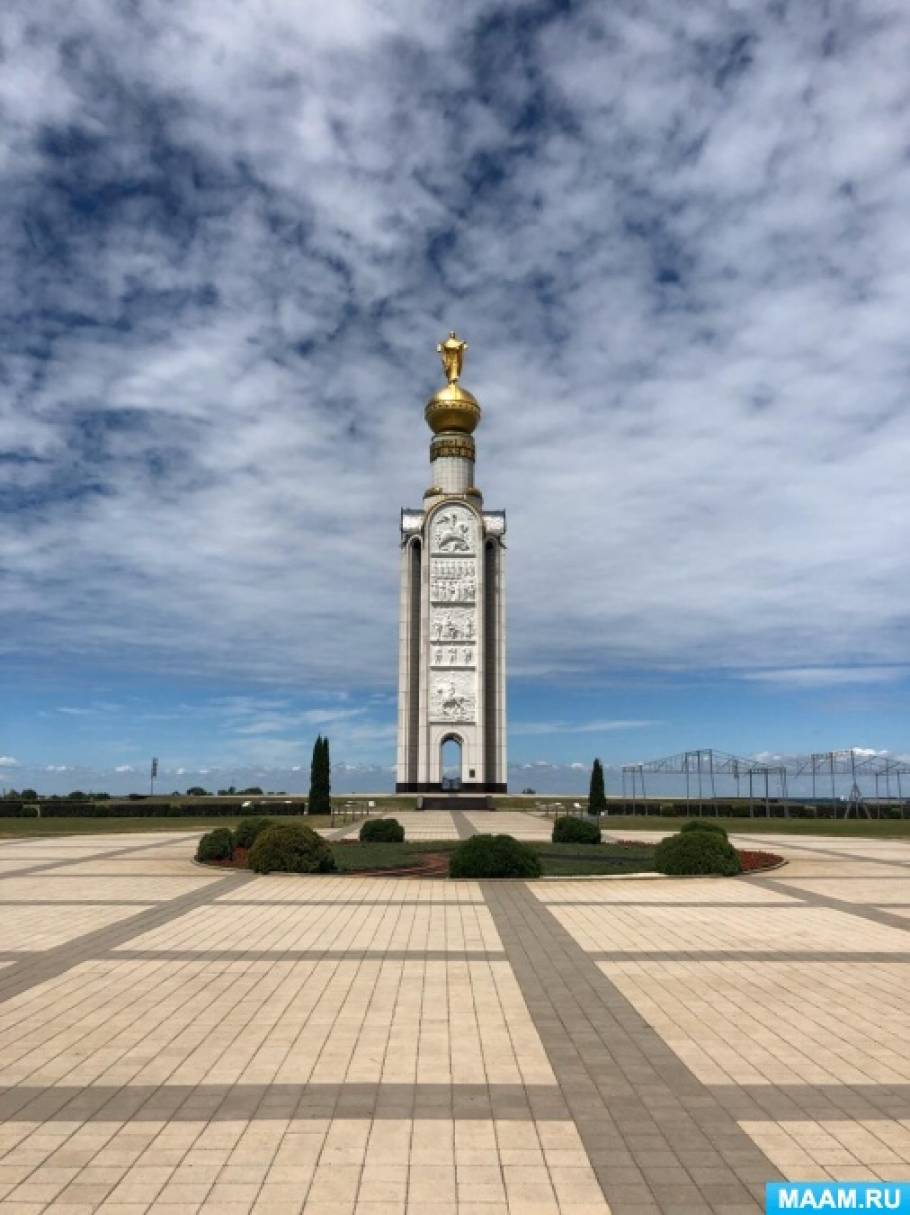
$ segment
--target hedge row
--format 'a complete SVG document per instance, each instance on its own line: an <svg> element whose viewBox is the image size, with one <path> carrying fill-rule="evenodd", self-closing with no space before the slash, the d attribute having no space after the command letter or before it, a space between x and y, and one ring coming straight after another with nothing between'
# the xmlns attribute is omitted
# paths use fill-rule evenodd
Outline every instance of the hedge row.
<svg viewBox="0 0 910 1215"><path fill-rule="evenodd" d="M0 818L31 818L39 816L36 806L40 804L40 818L87 818L96 819L161 817L176 818L222 817L235 816L264 808L275 814L286 815L306 815L306 803L302 801L287 803L255 804L243 808L237 803L228 805L218 804L198 805L182 803L143 802L103 803L62 801L42 803L21 803L0 800Z"/></svg>

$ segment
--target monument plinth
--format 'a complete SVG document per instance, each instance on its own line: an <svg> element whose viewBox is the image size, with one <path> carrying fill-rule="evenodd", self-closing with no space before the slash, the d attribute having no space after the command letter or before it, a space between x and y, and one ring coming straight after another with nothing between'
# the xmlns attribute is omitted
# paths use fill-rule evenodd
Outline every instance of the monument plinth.
<svg viewBox="0 0 910 1215"><path fill-rule="evenodd" d="M431 481L422 508L401 510L401 577L397 772L396 789L400 792L431 792L443 790L443 746L453 742L460 754L460 774L453 785L467 793L505 792L506 788L505 609L504 557L505 511L485 511L481 494L474 484L475 443L472 435L482 417L477 399L459 384L466 346L453 332L437 347L448 382L427 403L424 416L434 435L430 445Z"/></svg>

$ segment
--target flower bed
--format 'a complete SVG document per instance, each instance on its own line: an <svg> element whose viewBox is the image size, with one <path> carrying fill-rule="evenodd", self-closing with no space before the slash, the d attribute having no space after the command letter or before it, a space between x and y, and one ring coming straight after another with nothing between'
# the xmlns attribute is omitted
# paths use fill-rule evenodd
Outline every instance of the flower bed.
<svg viewBox="0 0 910 1215"><path fill-rule="evenodd" d="M785 863L782 856L762 851L736 849L741 863L743 873L753 873L776 868Z"/></svg>

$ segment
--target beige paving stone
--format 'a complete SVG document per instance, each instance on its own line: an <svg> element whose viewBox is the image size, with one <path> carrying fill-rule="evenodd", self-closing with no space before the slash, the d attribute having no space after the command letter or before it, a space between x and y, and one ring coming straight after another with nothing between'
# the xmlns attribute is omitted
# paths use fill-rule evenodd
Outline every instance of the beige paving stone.
<svg viewBox="0 0 910 1215"><path fill-rule="evenodd" d="M746 1122L742 1126L781 1170L788 1180L906 1180L910 1175L910 1130L899 1122L877 1121L866 1124L806 1121Z"/></svg>
<svg viewBox="0 0 910 1215"><path fill-rule="evenodd" d="M640 880L599 882L589 881L554 881L528 886L534 897L544 904L581 903L597 906L613 906L626 903L643 904L685 904L702 903L707 908L746 902L750 903L799 905L797 897L762 888L760 884L740 881L720 882L714 879L694 879L684 881Z"/></svg>
<svg viewBox="0 0 910 1215"><path fill-rule="evenodd" d="M236 890L219 896L213 905L220 906L237 902L332 904L366 903L372 905L407 903L470 903L484 905L479 883L471 881L452 883L435 880L410 880L357 877L310 877L294 875L271 875L246 882Z"/></svg>
<svg viewBox="0 0 910 1215"><path fill-rule="evenodd" d="M48 1120L11 1121L0 1132L0 1210L146 1212L321 1212L582 1215L609 1211L577 1125L564 1119L360 1117L295 1117L296 1097L307 1083L343 1093L352 1086L435 1085L442 1102L449 1085L550 1086L557 1080L497 931L478 883L288 877L241 882L206 905L170 919L0 1003L0 1081L38 1091L169 1094L179 1090L186 1103L178 1117L125 1121L94 1114L82 1125L79 1105ZM878 905L904 914L910 845L813 838L821 853L780 841L791 863L765 888L760 878L734 881L557 882L533 886L532 893L586 950L620 955L599 967L699 1080L734 1090L737 1085L857 1085L865 1092L910 1082L905 968L906 933L848 912ZM146 851L111 855L139 837L98 837L0 846L0 875L74 859L77 864L0 880L6 932L50 948L217 881L188 863L195 834L176 833ZM904 1179L910 1174L910 1120L743 1122L741 1128L786 1176ZM546 839L551 824L524 815L472 815L477 826ZM217 1106L234 1089L261 1094L257 1117L222 1117ZM414 815L408 831L456 830L450 814L435 823ZM758 961L774 949L819 955L814 962ZM848 910L807 905L813 893L839 899ZM699 1175L706 1185L725 1173L706 1163ZM732 954L726 962L703 958L706 951ZM682 955L675 960L647 959L654 952Z"/></svg>
<svg viewBox="0 0 910 1215"><path fill-rule="evenodd" d="M910 1008L906 1001L906 965L850 963L697 962L601 963L601 967L700 1080L709 1084L885 1084L910 1082L910 1063L904 1046L910 1038Z"/></svg>
<svg viewBox="0 0 910 1215"><path fill-rule="evenodd" d="M278 954L290 950L406 950L421 952L428 950L502 950L487 909L479 905L452 906L398 907L393 903L387 908L330 905L318 908L289 906L233 907L220 902L214 906L198 909L149 933L138 936L120 948L127 950L195 951L230 950L268 951Z"/></svg>
<svg viewBox="0 0 910 1215"><path fill-rule="evenodd" d="M908 943L906 934L899 928L875 924L829 908L797 906L770 909L728 906L720 917L712 907L685 907L685 916L672 906L649 907L551 906L552 913L585 950L614 952L679 951L694 954L730 950L738 953L798 950L825 952L906 952Z"/></svg>

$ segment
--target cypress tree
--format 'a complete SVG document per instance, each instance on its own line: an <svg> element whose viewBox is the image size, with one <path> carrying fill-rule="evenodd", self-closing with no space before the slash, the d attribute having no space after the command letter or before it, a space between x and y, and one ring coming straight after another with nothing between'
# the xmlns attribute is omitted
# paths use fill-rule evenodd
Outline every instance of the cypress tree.
<svg viewBox="0 0 910 1215"><path fill-rule="evenodd" d="M592 768L588 802L588 814L605 814L607 807L605 795L603 770L600 759L595 757Z"/></svg>
<svg viewBox="0 0 910 1215"><path fill-rule="evenodd" d="M310 777L310 788L308 802L308 813L313 814L323 813L321 791L322 743L322 736L318 735L314 744L312 755Z"/></svg>
<svg viewBox="0 0 910 1215"><path fill-rule="evenodd" d="M323 784L326 812L331 814L331 773L329 740L327 736L323 739Z"/></svg>

